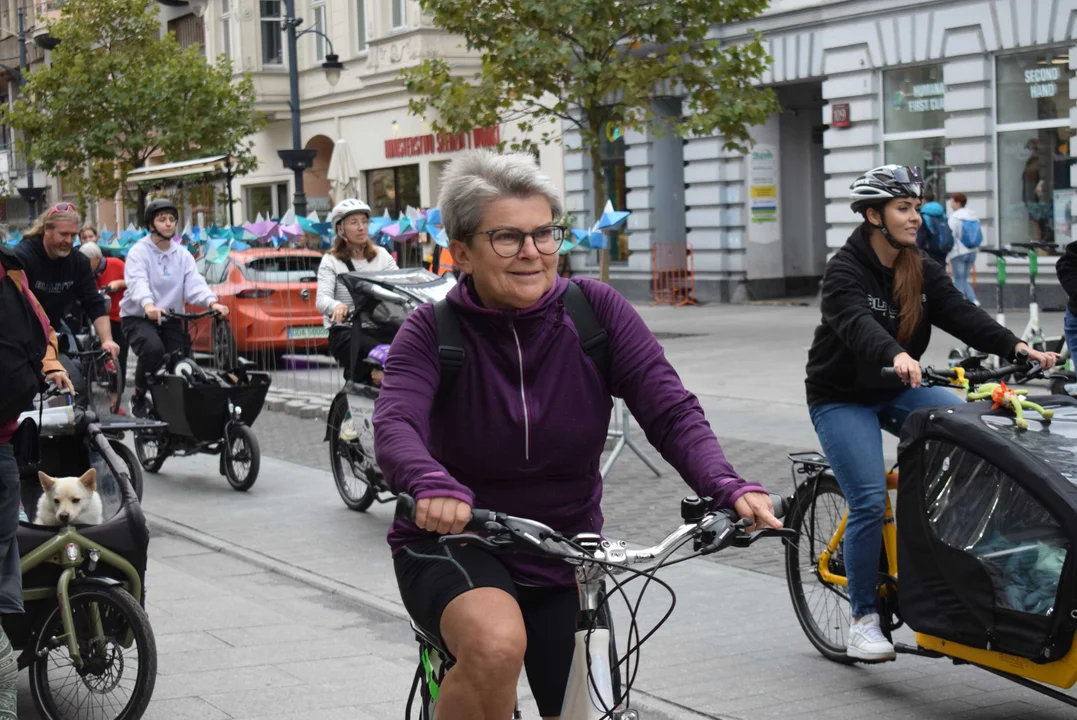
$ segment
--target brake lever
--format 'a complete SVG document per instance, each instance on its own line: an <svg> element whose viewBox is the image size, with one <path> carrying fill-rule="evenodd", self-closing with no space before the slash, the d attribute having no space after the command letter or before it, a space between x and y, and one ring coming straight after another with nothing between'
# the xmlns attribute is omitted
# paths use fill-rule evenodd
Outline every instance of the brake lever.
<svg viewBox="0 0 1077 720"><path fill-rule="evenodd" d="M463 534L444 535L439 538L439 543L448 544L461 544L474 543L490 551L495 552L513 545L514 543L511 537L499 536L491 537L468 533L461 533Z"/></svg>
<svg viewBox="0 0 1077 720"><path fill-rule="evenodd" d="M747 518L740 518L728 526L722 533L715 536L713 531L708 532L709 538L702 538L695 543L695 549L702 555L708 555L717 552L733 543L737 542L738 538L744 537L743 529L751 525L751 520Z"/></svg>

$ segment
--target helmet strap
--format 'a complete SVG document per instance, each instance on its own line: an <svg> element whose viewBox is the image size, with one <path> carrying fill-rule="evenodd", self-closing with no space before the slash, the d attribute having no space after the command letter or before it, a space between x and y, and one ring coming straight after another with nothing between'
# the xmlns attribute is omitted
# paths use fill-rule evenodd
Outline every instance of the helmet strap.
<svg viewBox="0 0 1077 720"><path fill-rule="evenodd" d="M865 210L864 217L868 225L877 230L881 231L884 238L890 246L897 250L901 250L907 247L900 243L892 236L885 223L885 205L877 207L878 209L882 223L877 225L870 221Z"/></svg>

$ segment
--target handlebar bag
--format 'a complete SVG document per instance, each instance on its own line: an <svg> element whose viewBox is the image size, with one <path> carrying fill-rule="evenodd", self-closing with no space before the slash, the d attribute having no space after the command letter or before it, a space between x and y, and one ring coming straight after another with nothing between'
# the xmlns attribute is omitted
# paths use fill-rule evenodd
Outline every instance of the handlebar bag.
<svg viewBox="0 0 1077 720"><path fill-rule="evenodd" d="M1018 430L1013 413L978 402L950 408L923 409L912 414L904 425L899 450L900 477L897 505L900 614L913 630L973 647L997 651L1044 663L1059 659L1069 650L1077 624L1071 614L1077 612L1074 549L1077 543L1077 402L1071 397L1035 398L1056 414L1048 424L1033 410L1024 411L1030 428Z"/></svg>

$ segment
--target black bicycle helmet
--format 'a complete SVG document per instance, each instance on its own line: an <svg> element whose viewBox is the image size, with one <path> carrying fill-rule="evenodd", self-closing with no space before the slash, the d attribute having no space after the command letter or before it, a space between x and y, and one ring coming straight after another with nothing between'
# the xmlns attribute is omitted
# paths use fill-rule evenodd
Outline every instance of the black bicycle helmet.
<svg viewBox="0 0 1077 720"><path fill-rule="evenodd" d="M858 178L852 183L850 197L852 211L862 214L868 207L876 207L896 198L908 198L923 199L923 182L918 168L891 164L874 168Z"/></svg>
<svg viewBox="0 0 1077 720"><path fill-rule="evenodd" d="M158 214L168 211L172 213L178 220L180 216L177 208L173 202L166 198L162 198L154 200L147 204L144 214L144 226L152 232L154 229L153 222Z"/></svg>

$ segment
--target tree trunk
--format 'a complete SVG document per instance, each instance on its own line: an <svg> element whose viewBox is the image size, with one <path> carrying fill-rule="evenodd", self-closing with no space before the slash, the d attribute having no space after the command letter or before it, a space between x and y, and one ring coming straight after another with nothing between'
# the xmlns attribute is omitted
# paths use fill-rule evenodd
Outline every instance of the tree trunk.
<svg viewBox="0 0 1077 720"><path fill-rule="evenodd" d="M605 186L598 137L599 128L592 125L596 139L589 149L591 162L595 215L596 222L601 218L606 201L605 192ZM600 262L600 281L609 284L610 258L608 246L599 250Z"/></svg>

